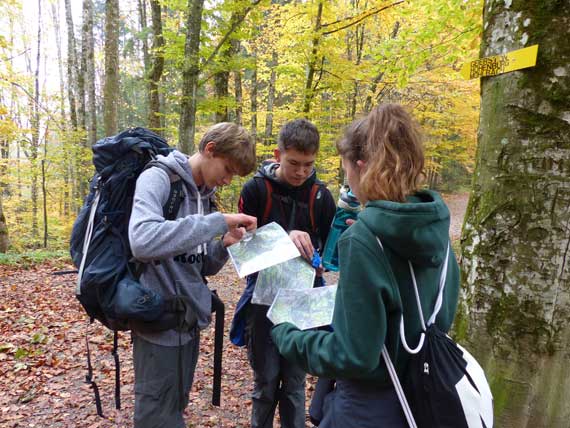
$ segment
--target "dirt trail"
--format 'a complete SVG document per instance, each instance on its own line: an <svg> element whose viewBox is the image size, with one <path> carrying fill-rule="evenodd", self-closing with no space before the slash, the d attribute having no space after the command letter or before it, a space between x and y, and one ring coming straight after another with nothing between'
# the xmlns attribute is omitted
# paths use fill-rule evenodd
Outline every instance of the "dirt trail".
<svg viewBox="0 0 570 428"><path fill-rule="evenodd" d="M451 218L450 235L452 240L454 241L460 238L463 221L465 214L469 197L469 193L465 192L466 193L450 194L446 194L442 195L449 209L451 214Z"/></svg>

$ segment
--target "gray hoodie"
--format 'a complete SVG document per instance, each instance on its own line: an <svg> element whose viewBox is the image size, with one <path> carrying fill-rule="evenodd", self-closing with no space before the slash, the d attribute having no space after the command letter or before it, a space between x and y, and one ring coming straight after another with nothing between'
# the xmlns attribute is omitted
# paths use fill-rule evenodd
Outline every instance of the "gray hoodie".
<svg viewBox="0 0 570 428"><path fill-rule="evenodd" d="M203 330L211 321L211 295L202 277L216 274L226 262L228 254L219 239L228 229L222 214L215 212L210 200L215 190L203 187L198 189L194 181L187 156L175 150L166 157L158 155L158 161L167 166L184 181L184 196L175 220L167 221L163 215L163 207L167 201L170 191L170 177L165 171L157 167L150 168L142 173L137 181L129 227L129 240L134 257L143 263L144 268L140 280L144 286L159 292L164 296L175 295L187 296L194 305L198 320L198 327ZM176 346L187 343L192 337L188 332L181 335L174 329L158 333L132 332L148 341L163 346Z"/></svg>

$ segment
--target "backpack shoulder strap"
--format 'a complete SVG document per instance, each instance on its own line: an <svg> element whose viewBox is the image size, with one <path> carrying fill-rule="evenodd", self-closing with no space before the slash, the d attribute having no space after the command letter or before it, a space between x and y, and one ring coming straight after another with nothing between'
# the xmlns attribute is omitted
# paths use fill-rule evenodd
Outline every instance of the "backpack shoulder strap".
<svg viewBox="0 0 570 428"><path fill-rule="evenodd" d="M145 166L145 170L152 167L158 167L167 173L170 180L170 192L167 201L163 207L163 215L166 220L174 220L176 217L182 201L184 199L183 184L183 180L167 166L160 162L152 160Z"/></svg>
<svg viewBox="0 0 570 428"><path fill-rule="evenodd" d="M260 210L258 214L261 214L261 222L259 226L266 224L271 212L272 206L272 200L273 186L267 178L260 176L254 176L255 183L256 183L259 194L264 200L263 211Z"/></svg>
<svg viewBox="0 0 570 428"><path fill-rule="evenodd" d="M310 217L311 227L314 233L318 233L318 227L316 221L316 219L320 218L320 212L315 216L316 205L320 206L321 205L316 198L319 191L322 186L320 182L315 182L312 186L310 193L309 200L309 213ZM322 196L318 199L322 200Z"/></svg>

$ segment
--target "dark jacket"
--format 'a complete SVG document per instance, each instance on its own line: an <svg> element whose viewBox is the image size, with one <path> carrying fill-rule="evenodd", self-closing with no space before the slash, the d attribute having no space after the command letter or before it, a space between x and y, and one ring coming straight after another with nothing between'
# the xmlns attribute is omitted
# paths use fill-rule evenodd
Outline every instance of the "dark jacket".
<svg viewBox="0 0 570 428"><path fill-rule="evenodd" d="M403 203L384 201L370 201L359 215L358 221L343 234L339 241L340 274L333 318L334 331L300 331L290 323L277 325L272 332L273 340L284 357L304 368L308 373L329 378L355 380L374 385L387 385L391 383L381 357L384 342L399 374L404 373L408 360L408 354L402 347L399 334L400 321L403 313L407 343L415 347L419 339L421 328L408 263L408 259L413 263L425 318L431 315L437 294L440 275L449 240L449 210L438 194L432 191L420 191ZM451 249L443 305L435 322L444 333L449 330L456 311L459 287L459 267ZM380 248L376 236L383 242L384 250Z"/></svg>
<svg viewBox="0 0 570 428"><path fill-rule="evenodd" d="M263 164L253 178L246 182L240 195L239 208L240 212L257 217L259 227L274 221L281 225L286 231L299 230L309 233L314 247L322 252L329 232L336 209L336 205L330 191L317 178L315 169L303 184L299 186L291 186L281 181L276 177L275 172L279 164L272 162L268 162ZM258 274L254 274L247 277L246 287L238 303L230 331L230 339L235 345L244 346L243 332L245 327L245 310L250 303ZM319 185L319 190L315 197L315 216L316 230L311 226L309 207L310 194L314 183ZM270 180L272 188L272 199L271 210L267 219L263 219L264 212L266 207L267 193L264 179ZM322 284L322 278L316 278L316 286Z"/></svg>

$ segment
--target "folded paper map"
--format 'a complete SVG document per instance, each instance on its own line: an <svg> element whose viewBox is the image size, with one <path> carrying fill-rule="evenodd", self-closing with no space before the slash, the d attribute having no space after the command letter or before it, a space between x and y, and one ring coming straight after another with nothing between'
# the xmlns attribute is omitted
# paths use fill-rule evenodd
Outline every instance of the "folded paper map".
<svg viewBox="0 0 570 428"><path fill-rule="evenodd" d="M299 256L301 256L297 248L283 228L282 229L277 223L273 222L259 228L255 232L249 233L239 242L228 247L228 252L240 278L251 274Z"/></svg>
<svg viewBox="0 0 570 428"><path fill-rule="evenodd" d="M252 303L270 306L272 304L279 289L309 289L313 287L315 275L315 270L303 257L298 257L267 268L259 272L252 299Z"/></svg>
<svg viewBox="0 0 570 428"><path fill-rule="evenodd" d="M297 289L279 289L274 301L268 311L267 316L274 324L286 322L292 323L298 328L303 330L332 324L337 285L331 285L322 287L301 290Z"/></svg>

